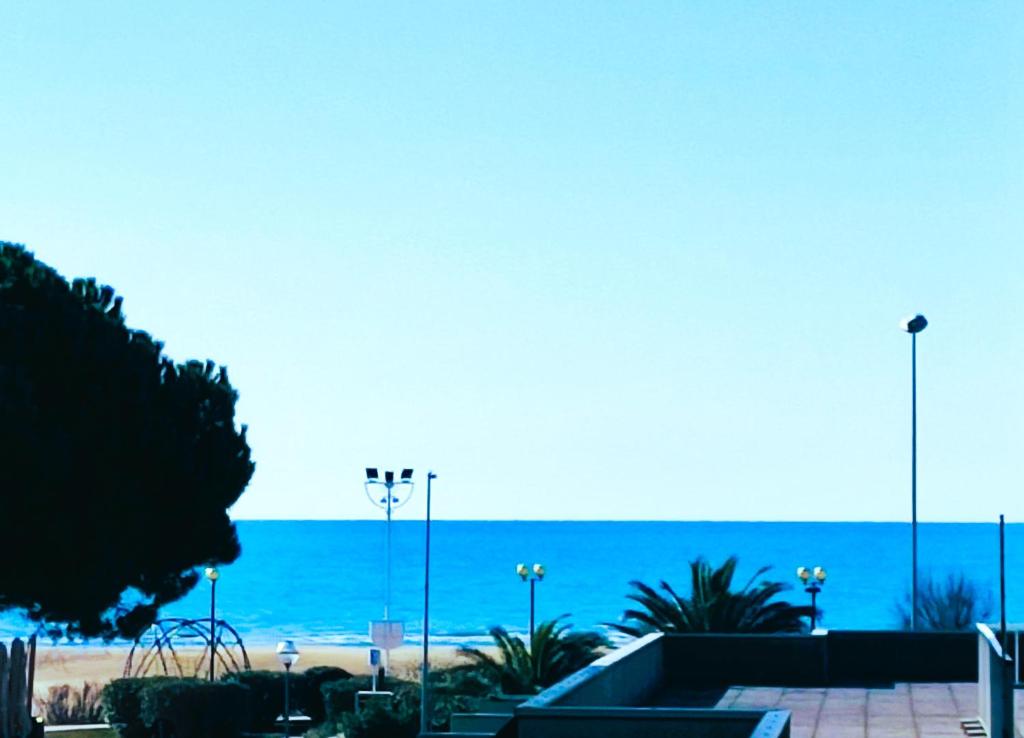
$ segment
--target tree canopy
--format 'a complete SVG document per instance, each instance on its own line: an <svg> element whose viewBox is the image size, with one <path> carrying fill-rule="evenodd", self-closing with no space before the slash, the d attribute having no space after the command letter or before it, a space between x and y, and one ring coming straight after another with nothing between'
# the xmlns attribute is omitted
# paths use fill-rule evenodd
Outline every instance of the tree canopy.
<svg viewBox="0 0 1024 738"><path fill-rule="evenodd" d="M0 242L0 549L0 610L23 609L32 620L65 625L70 633L98 637L134 636L154 620L160 607L185 595L198 582L197 566L235 561L241 550L228 510L244 491L254 471L244 426L235 428L236 394L224 369L207 360L177 364L163 354L163 345L146 333L126 327L121 296L92 279L77 279L70 283L19 245Z"/></svg>

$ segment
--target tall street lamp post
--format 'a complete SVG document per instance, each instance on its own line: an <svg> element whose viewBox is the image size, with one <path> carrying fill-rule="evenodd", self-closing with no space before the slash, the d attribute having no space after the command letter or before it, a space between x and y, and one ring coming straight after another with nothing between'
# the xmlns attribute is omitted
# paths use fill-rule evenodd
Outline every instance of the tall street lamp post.
<svg viewBox="0 0 1024 738"><path fill-rule="evenodd" d="M911 448L912 496L912 569L910 625L912 631L916 629L918 602L918 543L917 520L917 456L916 417L916 336L928 326L928 320L921 313L914 316L903 319L900 324L901 329L911 335L912 341L912 419Z"/></svg>
<svg viewBox="0 0 1024 738"><path fill-rule="evenodd" d="M423 634L423 653L421 669L421 700L420 733L427 733L430 719L430 713L428 700L429 652L429 608L431 525L431 482L438 476L433 472L428 470L426 492L425 541L425 568Z"/></svg>
<svg viewBox="0 0 1024 738"><path fill-rule="evenodd" d="M284 640L279 642L276 648L276 652L280 663L284 666L286 673L284 683L284 708L283 712L284 730L286 737L290 735L290 697L289 690L290 668L299 661L299 652L292 640Z"/></svg>
<svg viewBox="0 0 1024 738"><path fill-rule="evenodd" d="M212 682L215 678L215 662L216 640L215 632L216 620L215 600L216 594L216 585L219 578L219 571L214 567L207 567L205 570L205 576L211 583L210 618L210 655L208 680Z"/></svg>
<svg viewBox="0 0 1024 738"><path fill-rule="evenodd" d="M413 470L409 468L402 469L399 480L395 481L395 472L385 471L383 480L379 479L378 468L366 468L366 481L364 485L367 496L374 505L386 512L385 533L385 592L383 629L375 635L376 628L371 622L371 638L377 646L384 649L386 657L386 670L390 668L390 649L400 644L404 638L404 627L401 622L392 623L390 619L391 584L391 563L392 537L391 524L393 510L405 505L411 497L414 486L412 478Z"/></svg>
<svg viewBox="0 0 1024 738"><path fill-rule="evenodd" d="M806 567L801 566L797 568L796 574L804 587L806 593L811 594L811 628L812 634L816 627L817 613L816 598L822 589L827 577L827 573L823 567L817 566L813 568L813 572Z"/></svg>
<svg viewBox="0 0 1024 738"><path fill-rule="evenodd" d="M535 586L537 582L543 580L546 573L546 569L542 564L536 563L532 565L532 570L522 563L516 564L516 572L524 582L529 581L530 587L530 608L529 625L530 645L532 650L532 644L535 628Z"/></svg>

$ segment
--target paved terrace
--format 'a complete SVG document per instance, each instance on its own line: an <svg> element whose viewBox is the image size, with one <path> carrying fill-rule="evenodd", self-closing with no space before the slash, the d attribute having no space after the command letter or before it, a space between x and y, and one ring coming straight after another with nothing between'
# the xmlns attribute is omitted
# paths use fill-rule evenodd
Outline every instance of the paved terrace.
<svg viewBox="0 0 1024 738"><path fill-rule="evenodd" d="M947 684L897 684L893 689L837 688L798 688L736 687L729 689L717 704L717 708L781 708L792 712L792 738L965 738L961 720L974 720L977 716L977 685L973 683ZM1016 695L1016 713L1018 721L1018 736L1024 735L1024 692L1018 691Z"/></svg>

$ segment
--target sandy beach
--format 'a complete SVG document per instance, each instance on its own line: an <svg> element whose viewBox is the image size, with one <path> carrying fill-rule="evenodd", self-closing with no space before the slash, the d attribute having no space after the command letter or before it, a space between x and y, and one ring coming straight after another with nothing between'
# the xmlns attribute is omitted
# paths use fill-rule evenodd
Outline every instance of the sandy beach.
<svg viewBox="0 0 1024 738"><path fill-rule="evenodd" d="M49 687L66 684L80 686L86 682L104 683L122 676L129 651L128 647L54 647L40 646L37 656L35 691L37 695L45 695ZM296 670L301 671L312 666L339 666L354 674L368 674L367 648L314 646L302 649L302 653ZM405 646L392 652L392 670L397 676L413 678L419 671L422 652L419 646ZM247 649L253 669L281 670L272 646L258 646ZM444 666L460 661L454 646L431 647L430 658L432 666Z"/></svg>

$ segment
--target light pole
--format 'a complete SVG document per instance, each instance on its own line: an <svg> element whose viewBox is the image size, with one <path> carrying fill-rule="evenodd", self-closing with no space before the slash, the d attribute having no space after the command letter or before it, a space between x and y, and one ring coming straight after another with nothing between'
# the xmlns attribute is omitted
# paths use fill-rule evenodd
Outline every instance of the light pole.
<svg viewBox="0 0 1024 738"><path fill-rule="evenodd" d="M910 625L912 631L916 629L918 602L918 546L917 523L917 484L916 389L916 336L927 327L928 321L921 313L901 320L900 326L902 330L910 334L912 339L912 411L911 456L912 488L912 569Z"/></svg>
<svg viewBox="0 0 1024 738"><path fill-rule="evenodd" d="M431 482L438 476L433 472L428 470L426 493L425 540L425 570L423 630L423 653L421 669L421 700L420 733L427 733L430 719L430 713L428 701L428 687L429 665L428 657L429 641L429 606L431 523Z"/></svg>
<svg viewBox="0 0 1024 738"><path fill-rule="evenodd" d="M212 682L215 678L215 661L216 639L215 633L216 617L215 603L216 589L216 585L219 578L219 571L213 566L205 568L205 576L211 583L210 618L210 656L208 680Z"/></svg>
<svg viewBox="0 0 1024 738"><path fill-rule="evenodd" d="M827 576L825 569L819 566L814 567L813 572L806 567L801 566L797 568L796 574L804 587L806 592L811 595L811 628L812 634L816 627L817 612L816 601L816 597L821 591L825 583Z"/></svg>
<svg viewBox="0 0 1024 738"><path fill-rule="evenodd" d="M368 468L366 470L366 481L364 485L367 496L374 505L385 511L386 517L385 529L386 533L385 554L385 591L384 614L385 634L383 642L374 644L384 647L386 657L386 669L390 669L390 650L396 637L390 621L391 579L391 523L393 510L405 505L411 497L414 486L412 478L413 470L409 468L402 469L399 481L395 481L394 471L385 471L383 481L379 479L378 468ZM383 494L375 487L384 487ZM374 630L371 624L371 637Z"/></svg>
<svg viewBox="0 0 1024 738"><path fill-rule="evenodd" d="M536 563L532 565L532 570L522 563L516 564L516 572L524 582L529 581L530 587L530 614L529 623L530 645L532 651L532 644L535 628L535 586L537 582L543 580L546 573L546 569L542 564Z"/></svg>
<svg viewBox="0 0 1024 738"><path fill-rule="evenodd" d="M284 640L277 643L276 652L280 663L284 666L286 673L284 683L284 708L283 712L285 736L290 736L290 699L289 688L290 668L299 661L299 652L292 640Z"/></svg>

